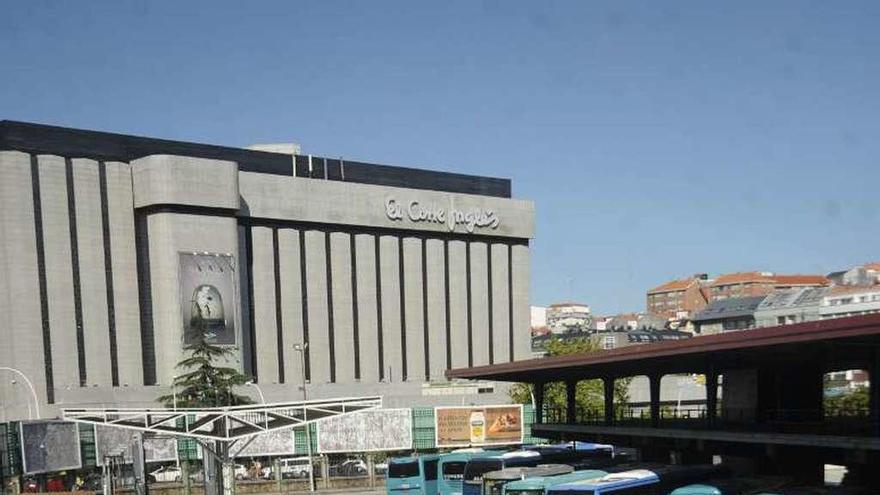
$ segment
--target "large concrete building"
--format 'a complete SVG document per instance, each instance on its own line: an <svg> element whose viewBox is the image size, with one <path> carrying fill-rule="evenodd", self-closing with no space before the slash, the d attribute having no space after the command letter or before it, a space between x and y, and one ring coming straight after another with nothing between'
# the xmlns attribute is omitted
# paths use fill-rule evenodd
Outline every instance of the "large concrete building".
<svg viewBox="0 0 880 495"><path fill-rule="evenodd" d="M58 407L155 405L154 398L170 391L193 314L205 316L215 340L234 349L233 365L254 377L269 401L297 400L303 379L309 383L309 397L381 394L389 406L443 403L483 403L504 400L503 391L485 387L466 398L432 393L430 384L443 385L445 369L506 362L529 357L529 241L534 231L533 203L511 198L511 181L322 158L170 141L0 121L0 366L19 369L34 383L44 417L56 415ZM0 421L27 418L29 393L20 380L0 379ZM302 354L294 346L309 343Z"/></svg>

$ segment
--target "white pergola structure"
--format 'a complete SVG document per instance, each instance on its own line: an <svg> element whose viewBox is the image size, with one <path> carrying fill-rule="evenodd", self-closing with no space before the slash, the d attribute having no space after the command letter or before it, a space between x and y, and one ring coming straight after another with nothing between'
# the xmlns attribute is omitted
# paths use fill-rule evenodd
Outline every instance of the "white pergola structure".
<svg viewBox="0 0 880 495"><path fill-rule="evenodd" d="M235 455L229 456L231 448L241 442L237 452L241 452L254 439L261 434L288 428L303 427L322 419L382 407L382 396L343 398L293 402L205 408L77 408L61 409L62 419L74 422L108 427L123 428L156 435L185 437L193 439L217 459L223 468L226 483L217 475L214 495L232 493L231 460Z"/></svg>

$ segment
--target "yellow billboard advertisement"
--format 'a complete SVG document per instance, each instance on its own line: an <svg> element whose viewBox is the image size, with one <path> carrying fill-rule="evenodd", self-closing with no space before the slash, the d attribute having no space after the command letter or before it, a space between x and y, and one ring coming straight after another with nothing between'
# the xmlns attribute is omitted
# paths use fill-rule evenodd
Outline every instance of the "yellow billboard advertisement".
<svg viewBox="0 0 880 495"><path fill-rule="evenodd" d="M440 448L513 444L522 443L523 437L523 418L522 405L502 405L492 406L435 407L435 420L436 446Z"/></svg>

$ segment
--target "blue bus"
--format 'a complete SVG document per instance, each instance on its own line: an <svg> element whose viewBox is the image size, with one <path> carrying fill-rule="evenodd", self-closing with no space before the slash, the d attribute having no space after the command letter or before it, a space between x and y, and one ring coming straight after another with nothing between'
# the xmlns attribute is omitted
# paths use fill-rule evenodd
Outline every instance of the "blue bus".
<svg viewBox="0 0 880 495"><path fill-rule="evenodd" d="M757 495L862 495L876 493L873 491L867 491L856 487L840 486L838 487L794 487L757 493Z"/></svg>
<svg viewBox="0 0 880 495"><path fill-rule="evenodd" d="M746 495L753 494L760 490L773 490L781 487L788 481L784 478L739 478L717 479L709 480L696 484L687 485L673 490L669 495Z"/></svg>
<svg viewBox="0 0 880 495"><path fill-rule="evenodd" d="M486 455L485 451L481 449L463 449L460 451L454 451L448 454L441 455L438 464L438 491L439 495L462 495L463 489L463 483L465 467L470 460L477 456Z"/></svg>
<svg viewBox="0 0 880 495"><path fill-rule="evenodd" d="M510 467L495 471L486 472L483 476L483 485L482 492L486 495L502 495L505 485L513 481L521 480L536 477L546 477L571 473L573 469L570 465L564 464L540 464L534 467Z"/></svg>
<svg viewBox="0 0 880 495"><path fill-rule="evenodd" d="M424 456L396 458L389 461L386 483L387 493L397 495L411 494L426 495L438 495L438 466L439 456L435 455L422 455Z"/></svg>
<svg viewBox="0 0 880 495"><path fill-rule="evenodd" d="M597 495L609 493L632 494L646 494L650 492L640 490L644 487L659 483L660 479L652 470L633 470L608 474L599 478L585 480L562 484L552 487L547 491L547 495L573 495L577 494L590 495Z"/></svg>
<svg viewBox="0 0 880 495"><path fill-rule="evenodd" d="M591 446L588 448L572 448L571 444L555 444L553 445L539 445L525 446L522 450L537 452L541 454L542 462L548 463L555 462L561 462L566 463L570 461L592 458L609 459L613 458L613 448L609 446L597 444L581 444Z"/></svg>
<svg viewBox="0 0 880 495"><path fill-rule="evenodd" d="M548 489L557 485L579 481L596 479L608 474L608 472L603 470L579 470L571 473L552 476L540 476L511 482L505 485L503 493L506 495L545 495Z"/></svg>
<svg viewBox="0 0 880 495"><path fill-rule="evenodd" d="M599 495L612 493L616 495L666 495L672 490L683 485L691 484L724 474L724 470L718 466L702 465L695 466L673 466L653 467L649 469L638 469L615 472L596 479L557 485L548 490L548 495Z"/></svg>
<svg viewBox="0 0 880 495"><path fill-rule="evenodd" d="M482 478L485 473L510 467L535 466L541 461L542 457L540 453L535 451L516 450L508 452L488 452L475 457L469 461L465 467L463 483L463 495L482 495Z"/></svg>

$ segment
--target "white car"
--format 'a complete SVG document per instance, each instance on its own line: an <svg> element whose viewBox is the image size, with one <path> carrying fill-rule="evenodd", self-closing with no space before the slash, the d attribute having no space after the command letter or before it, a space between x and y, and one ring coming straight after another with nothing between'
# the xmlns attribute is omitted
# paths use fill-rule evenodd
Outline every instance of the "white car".
<svg viewBox="0 0 880 495"><path fill-rule="evenodd" d="M234 464L234 475L235 479L240 480L248 479L250 477L248 469L244 465L240 464Z"/></svg>
<svg viewBox="0 0 880 495"><path fill-rule="evenodd" d="M309 474L309 457L297 457L293 458L283 459L279 461L282 478L296 478L307 477Z"/></svg>
<svg viewBox="0 0 880 495"><path fill-rule="evenodd" d="M148 474L156 482L179 482L181 479L181 469L175 466L163 466Z"/></svg>

